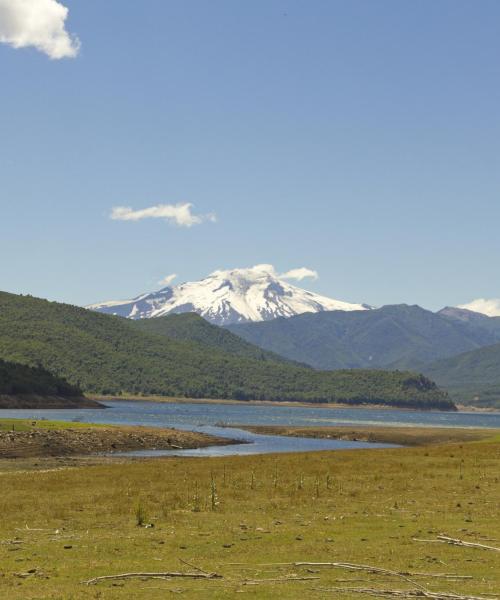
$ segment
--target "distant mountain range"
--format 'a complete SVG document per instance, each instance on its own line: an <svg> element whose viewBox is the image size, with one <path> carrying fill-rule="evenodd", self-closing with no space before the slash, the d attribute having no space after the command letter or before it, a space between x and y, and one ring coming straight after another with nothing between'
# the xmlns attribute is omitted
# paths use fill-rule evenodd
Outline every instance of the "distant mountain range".
<svg viewBox="0 0 500 600"><path fill-rule="evenodd" d="M447 307L435 313L417 306L397 305L375 308L365 304L353 304L318 295L293 285L277 274L271 265L259 265L253 268L216 271L201 281L185 283L140 296L132 300L107 302L87 307L95 311L125 317L135 322L142 331L164 335L170 338L225 346L234 355L274 361L286 360L323 370L356 369L403 369L425 373L452 392L454 397L469 403L500 404L500 344L500 316L494 316L500 309L497 301L478 300L461 307ZM214 325L224 326L226 330L210 329L209 324L185 313L196 313ZM182 312L185 318L165 320L160 317Z"/></svg>
<svg viewBox="0 0 500 600"><path fill-rule="evenodd" d="M454 409L453 402L432 381L417 373L367 370L351 371L318 371L286 362L246 343L227 331L221 334L216 326L206 324L196 315L181 319L171 316L163 319L176 319L171 327L162 319L150 319L152 329L145 332L143 323L44 300L0 292L0 359L42 368L87 392L118 395L127 394L260 400L339 402L350 404L374 404L403 407Z"/></svg>
<svg viewBox="0 0 500 600"><path fill-rule="evenodd" d="M451 393L452 398L467 404L500 407L500 317L490 317L463 309L448 307L435 314L417 306L395 305L369 311L344 312L340 311L301 315L287 319L278 319L263 323L250 323L229 326L229 330L249 342L293 360L305 363L319 369L369 368L388 369L406 369L422 372Z"/></svg>
<svg viewBox="0 0 500 600"><path fill-rule="evenodd" d="M298 314L337 310L347 311L371 309L370 305L349 303L322 296L295 286L276 275L272 266L263 264L251 268L216 271L201 281L183 283L172 287L166 287L157 292L147 293L130 300L103 302L86 307L95 311L135 319L164 316L168 314L192 312L197 313L213 324L226 325L237 323L265 321L281 317L290 317Z"/></svg>
<svg viewBox="0 0 500 600"><path fill-rule="evenodd" d="M338 369L347 368L420 369L437 359L448 357L495 343L500 340L500 319L487 317L459 309L446 308L436 314L417 306L395 305L368 311L338 311L300 315L287 319L277 319L268 322L231 325L228 329L247 341L288 358L308 364L319 369Z"/></svg>

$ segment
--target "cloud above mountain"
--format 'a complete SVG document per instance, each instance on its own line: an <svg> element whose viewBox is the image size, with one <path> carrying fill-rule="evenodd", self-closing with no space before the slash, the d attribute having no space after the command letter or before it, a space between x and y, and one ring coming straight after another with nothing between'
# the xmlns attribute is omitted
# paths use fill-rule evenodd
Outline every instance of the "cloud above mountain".
<svg viewBox="0 0 500 600"><path fill-rule="evenodd" d="M161 285L165 286L169 286L177 277L177 274L170 274L161 279L158 283Z"/></svg>
<svg viewBox="0 0 500 600"><path fill-rule="evenodd" d="M271 276L280 279L301 281L306 278L311 278L315 280L319 278L318 272L309 268L305 267L294 268L284 273L279 273L272 264L262 263L264 264L258 264L252 267L245 269L237 269L240 271L258 275L262 274ZM225 272L222 269L214 272L215 273Z"/></svg>
<svg viewBox="0 0 500 600"><path fill-rule="evenodd" d="M291 280L301 281L306 278L311 278L315 280L319 278L318 272L314 270L310 269L306 267L301 267L299 268L292 269L280 275L280 278L284 279Z"/></svg>
<svg viewBox="0 0 500 600"><path fill-rule="evenodd" d="M15 48L33 47L55 60L66 58L74 58L78 54L80 47L80 40L75 36L70 34L66 29L66 21L68 14L68 8L56 0L0 0L0 42L7 44Z"/></svg>
<svg viewBox="0 0 500 600"><path fill-rule="evenodd" d="M160 204L143 209L135 210L130 207L125 207L121 206L113 207L110 217L114 220L129 221L139 221L145 219L163 219L169 223L172 223L182 227L190 227L207 221L211 222L215 222L216 218L214 214L200 215L193 214L192 210L193 206L191 203L181 203L177 204Z"/></svg>
<svg viewBox="0 0 500 600"><path fill-rule="evenodd" d="M488 299L480 298L475 300L474 300L469 303L460 305L458 308L463 308L475 312L481 313L491 317L494 316L500 316L500 299Z"/></svg>

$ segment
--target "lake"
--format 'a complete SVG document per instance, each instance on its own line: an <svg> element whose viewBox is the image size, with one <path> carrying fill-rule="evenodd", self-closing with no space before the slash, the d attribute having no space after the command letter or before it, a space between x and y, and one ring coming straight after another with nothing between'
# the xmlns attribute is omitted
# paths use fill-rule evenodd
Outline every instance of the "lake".
<svg viewBox="0 0 500 600"><path fill-rule="evenodd" d="M106 402L106 409L32 410L28 409L0 410L0 416L6 418L22 418L88 422L107 424L138 425L175 428L202 432L240 440L245 443L226 446L214 446L206 448L174 451L139 451L126 454L136 456L176 455L181 456L214 456L279 452L288 452L388 447L388 445L363 442L261 435L219 425L226 423L233 424L306 426L341 426L364 425L493 428L500 428L500 413L407 411L388 409L362 409L267 405L198 403L163 403L118 400Z"/></svg>

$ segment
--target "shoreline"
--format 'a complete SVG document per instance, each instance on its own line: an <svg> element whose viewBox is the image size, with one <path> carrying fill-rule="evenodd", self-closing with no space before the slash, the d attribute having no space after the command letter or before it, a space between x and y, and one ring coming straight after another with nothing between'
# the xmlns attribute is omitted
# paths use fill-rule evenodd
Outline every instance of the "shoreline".
<svg viewBox="0 0 500 600"><path fill-rule="evenodd" d="M237 428L261 435L279 435L291 437L307 437L317 439L328 439L346 441L358 441L374 443L387 443L405 447L414 446L422 446L438 444L462 443L489 440L500 441L500 429L473 429L446 427L384 426L330 426L320 427L312 426L260 425L251 425L231 424L227 427Z"/></svg>
<svg viewBox="0 0 500 600"><path fill-rule="evenodd" d="M159 428L139 426L125 426L39 421L23 419L0 420L0 459L10 459L81 456L96 456L140 450L172 450L200 448L215 445L227 445L238 443L234 440L197 432L186 431L170 428Z"/></svg>
<svg viewBox="0 0 500 600"><path fill-rule="evenodd" d="M129 395L119 396L113 395L109 396L92 394L86 396L90 399L101 403L117 401L138 401L174 404L194 404L241 405L291 407L327 409L379 410L395 410L407 412L444 412L448 413L459 412L500 412L494 409L490 410L477 409L477 411L470 407L463 407L469 410L462 410L457 406L457 411L444 411L432 408L428 409L416 409L404 407L374 404L321 403L293 401L249 400L216 399L154 396L145 396Z"/></svg>

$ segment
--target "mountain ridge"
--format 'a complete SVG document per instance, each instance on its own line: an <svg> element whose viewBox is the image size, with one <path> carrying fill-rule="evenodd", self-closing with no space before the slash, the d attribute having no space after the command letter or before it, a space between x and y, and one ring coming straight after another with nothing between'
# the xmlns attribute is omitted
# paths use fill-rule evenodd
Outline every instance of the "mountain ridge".
<svg viewBox="0 0 500 600"><path fill-rule="evenodd" d="M500 339L500 329L481 327L446 316L426 310L416 305L403 305L386 306L368 311L337 311L298 315L290 318L258 323L230 325L228 329L251 343L291 359L322 369L361 368L384 368L419 369L435 360L493 344Z"/></svg>
<svg viewBox="0 0 500 600"><path fill-rule="evenodd" d="M262 264L245 269L218 270L199 281L183 283L177 286L163 288L157 292L141 295L130 300L105 302L89 305L88 309L134 319L154 318L171 313L195 312L213 324L226 325L236 323L265 321L280 317L287 317L308 312L320 312L326 310L370 310L370 305L350 303L329 298L303 289L293 285L277 274L271 265Z"/></svg>
<svg viewBox="0 0 500 600"><path fill-rule="evenodd" d="M424 372L430 377L434 378L448 389L456 400L468 405L500 408L500 343L474 350L436 361L424 368Z"/></svg>
<svg viewBox="0 0 500 600"><path fill-rule="evenodd" d="M96 313L82 308L35 298L0 292L0 358L28 365L39 365L87 392L118 395L122 393L178 397L323 402L338 402L350 404L373 404L413 408L454 410L454 403L432 381L417 373L366 370L354 371L321 372L288 364L240 357L195 343L171 339L164 335L146 333L138 330L129 319Z"/></svg>

